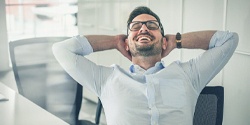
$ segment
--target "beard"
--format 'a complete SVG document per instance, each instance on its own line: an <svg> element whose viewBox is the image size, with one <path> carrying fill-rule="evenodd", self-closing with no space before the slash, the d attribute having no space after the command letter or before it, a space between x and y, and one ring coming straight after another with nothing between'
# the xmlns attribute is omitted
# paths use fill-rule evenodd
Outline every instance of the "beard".
<svg viewBox="0 0 250 125"><path fill-rule="evenodd" d="M130 51L132 56L136 57L137 56L142 56L147 57L157 55L162 53L162 38L160 41L150 45L139 45L135 43L135 49L134 51Z"/></svg>

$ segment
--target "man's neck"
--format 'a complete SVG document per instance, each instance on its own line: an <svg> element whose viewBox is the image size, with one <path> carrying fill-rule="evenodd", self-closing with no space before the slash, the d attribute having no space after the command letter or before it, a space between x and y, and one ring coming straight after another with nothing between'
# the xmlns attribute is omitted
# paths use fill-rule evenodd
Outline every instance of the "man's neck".
<svg viewBox="0 0 250 125"><path fill-rule="evenodd" d="M132 60L133 64L138 65L142 68L146 70L152 67L154 67L157 62L161 61L161 57L159 56L160 57L156 56L158 57L154 56L150 56L146 57L142 56L137 56L139 57L132 57Z"/></svg>

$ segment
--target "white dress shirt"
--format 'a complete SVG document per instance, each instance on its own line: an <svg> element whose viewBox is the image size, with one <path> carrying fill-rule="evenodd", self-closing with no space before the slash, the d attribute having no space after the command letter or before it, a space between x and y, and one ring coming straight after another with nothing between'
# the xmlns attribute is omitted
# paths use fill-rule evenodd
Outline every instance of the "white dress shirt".
<svg viewBox="0 0 250 125"><path fill-rule="evenodd" d="M210 40L209 49L199 56L186 62L175 61L166 67L163 62L156 63L155 66L147 70L142 69L139 65L132 65L129 71L123 69L117 65L113 65L109 67L98 65L90 61L86 58L84 56L93 52L93 50L87 39L82 36L77 36L61 42L54 44L53 49L54 55L62 66L75 80L95 93L100 99L103 105L108 125L192 125L196 102L200 92L209 82L224 66L229 60L237 46L238 42L238 34L226 31L217 31Z"/></svg>

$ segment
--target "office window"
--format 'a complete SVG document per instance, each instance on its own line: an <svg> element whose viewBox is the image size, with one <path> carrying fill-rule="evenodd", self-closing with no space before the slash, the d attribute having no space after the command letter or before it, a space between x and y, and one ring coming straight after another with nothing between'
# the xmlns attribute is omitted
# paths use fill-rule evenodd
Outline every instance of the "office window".
<svg viewBox="0 0 250 125"><path fill-rule="evenodd" d="M52 0L54 1L48 0L5 0L6 8L6 16L8 37L9 41L19 39L32 37L51 36L70 36L78 34L77 21L77 15L78 9L77 4L77 0Z"/></svg>

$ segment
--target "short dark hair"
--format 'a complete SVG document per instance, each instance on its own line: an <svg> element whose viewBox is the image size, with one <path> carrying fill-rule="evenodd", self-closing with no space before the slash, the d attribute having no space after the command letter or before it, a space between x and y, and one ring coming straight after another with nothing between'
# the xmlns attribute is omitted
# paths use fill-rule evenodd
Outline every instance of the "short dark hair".
<svg viewBox="0 0 250 125"><path fill-rule="evenodd" d="M160 19L157 14L156 15L153 11L149 10L151 9L145 6L138 6L140 7L136 7L130 14L127 22L127 26L129 26L129 25L136 16L143 14L147 14L152 16L156 18L156 19L159 23L161 31L162 36L164 36L164 30L162 25ZM128 32L128 29L127 30Z"/></svg>

